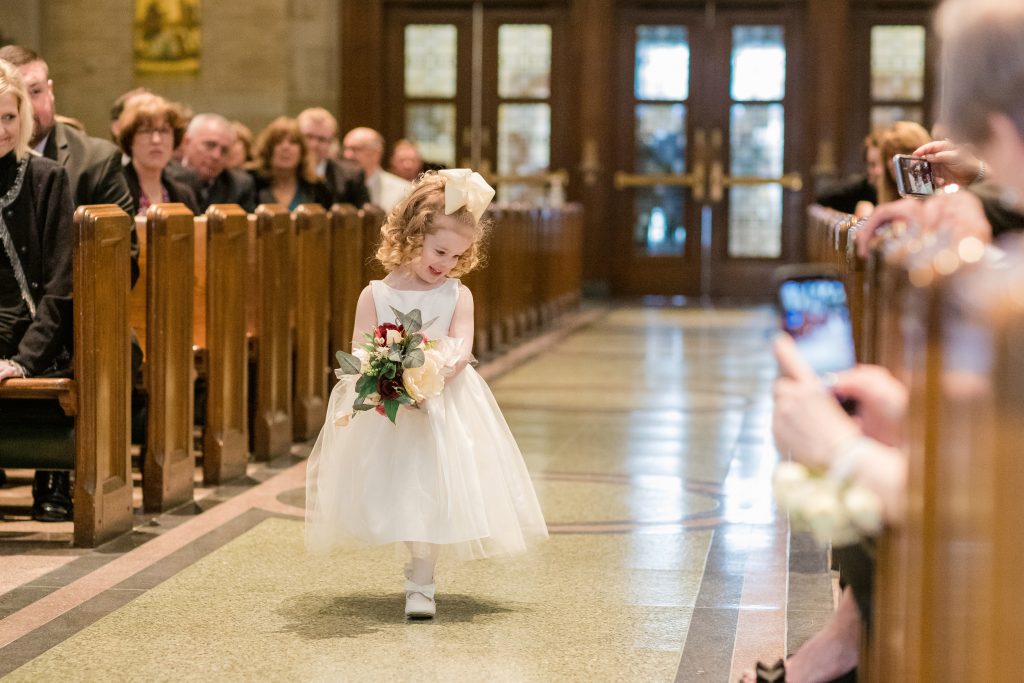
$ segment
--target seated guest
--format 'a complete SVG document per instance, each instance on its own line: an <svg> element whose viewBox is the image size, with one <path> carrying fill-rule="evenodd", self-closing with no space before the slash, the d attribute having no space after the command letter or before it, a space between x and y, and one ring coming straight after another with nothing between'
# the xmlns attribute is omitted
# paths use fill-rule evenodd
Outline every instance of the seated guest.
<svg viewBox="0 0 1024 683"><path fill-rule="evenodd" d="M285 206L291 211L305 203L318 203L326 209L330 209L333 199L331 193L316 175L313 158L309 152L296 120L292 118L283 116L275 119L258 135L254 147L254 159L251 166L256 185L258 203L277 203Z"/></svg>
<svg viewBox="0 0 1024 683"><path fill-rule="evenodd" d="M17 67L30 98L33 117L30 146L45 157L56 162L66 170L73 205L116 204L131 216L135 214L135 205L122 170L122 153L108 141L86 135L70 125L57 119L53 81L49 78L48 64L35 52L16 45L0 47L0 57ZM35 514L51 517L70 499L70 479L62 472L36 471L33 489ZM131 232L130 264L132 285L137 281L139 274L138 260L139 250L137 235L133 225ZM136 345L133 349L133 369L137 370L141 363L141 348ZM70 507L65 506L67 519L71 514ZM44 507L52 512L40 512Z"/></svg>
<svg viewBox="0 0 1024 683"><path fill-rule="evenodd" d="M899 199L895 177L896 171L892 161L894 156L898 154L911 154L920 147L931 141L930 134L919 124L909 121L899 121L878 133L878 143L882 161L886 172L879 174L876 184L878 204L894 201Z"/></svg>
<svg viewBox="0 0 1024 683"><path fill-rule="evenodd" d="M417 145L409 139L402 138L396 143L393 149L389 164L392 173L408 181L412 182L424 172L430 170L442 170L444 166L436 163L424 161Z"/></svg>
<svg viewBox="0 0 1024 683"><path fill-rule="evenodd" d="M907 461L898 447L904 437L908 400L907 390L885 369L864 364L837 374L829 389L801 356L790 336L780 335L775 341L775 355L780 368L773 392L773 434L780 455L818 470L827 470L835 480L859 485L877 496L883 519L890 524L901 524L906 498ZM859 652L858 640L864 624L870 625L873 571L872 552L865 552L863 544L832 549L846 584L838 608L826 626L798 649L794 655L770 667L759 663L757 672L746 672L740 681L855 681ZM835 396L857 400L856 420L845 413Z"/></svg>
<svg viewBox="0 0 1024 683"><path fill-rule="evenodd" d="M350 131L345 135L343 143L343 153L345 158L356 161L363 170L371 202L387 212L407 195L412 186L410 182L384 170L381 166L384 144L382 136L375 130L363 126Z"/></svg>
<svg viewBox="0 0 1024 683"><path fill-rule="evenodd" d="M254 211L256 206L255 189L251 176L243 171L230 169L226 166L236 135L229 121L218 114L205 113L195 116L188 125L181 147L183 151L181 165L173 164L168 167L174 179L193 185L202 211L214 204L237 204L248 212Z"/></svg>
<svg viewBox="0 0 1024 683"><path fill-rule="evenodd" d="M146 95L133 98L122 113L119 122L119 140L122 150L129 158L124 167L124 172L134 199L138 207L137 215L145 216L150 206L160 203L175 202L183 203L195 214L201 213L197 198L189 185L172 178L167 169L174 150L181 142L184 132L184 125L181 113L177 106L157 95Z"/></svg>
<svg viewBox="0 0 1024 683"><path fill-rule="evenodd" d="M337 159L335 156L337 140L337 123L333 115L324 108L309 108L300 113L297 118L299 127L316 164L316 172L331 192L335 203L346 203L359 207L369 202L369 195L365 184L363 171L357 163L348 159Z"/></svg>
<svg viewBox="0 0 1024 683"><path fill-rule="evenodd" d="M69 376L71 367L70 349L72 338L71 298L73 233L72 226L73 205L67 173L60 164L32 153L29 146L33 131L32 108L28 93L18 69L7 61L0 60L0 382L12 377ZM69 472L38 472L33 489L33 518L42 521L61 521L72 517ZM0 404L0 411L11 408Z"/></svg>
<svg viewBox="0 0 1024 683"><path fill-rule="evenodd" d="M877 186L881 176L884 172L884 167L876 133L864 137L863 146L865 173L843 184L829 188L815 198L815 202L823 206L860 217L868 216L877 202Z"/></svg>
<svg viewBox="0 0 1024 683"><path fill-rule="evenodd" d="M134 215L135 207L122 170L121 151L106 141L86 135L65 121L61 121L56 113L53 81L49 78L48 65L37 53L22 47L9 45L0 49L0 58L17 66L31 98L34 120L31 145L37 152L63 166L67 172L74 205L103 204L116 204L130 215ZM137 239L133 230L132 237L132 284L138 276L137 258L138 254Z"/></svg>
<svg viewBox="0 0 1024 683"><path fill-rule="evenodd" d="M120 125L120 118L129 101L141 95L150 95L155 94L150 89L143 87L138 87L124 93L116 98L111 107L110 114L110 131L111 139L117 144L119 140Z"/></svg>
<svg viewBox="0 0 1024 683"><path fill-rule="evenodd" d="M239 170L245 170L247 166L252 160L252 154L253 134L251 130L239 121L232 121L231 125L236 137L235 141L232 145L227 163L228 168Z"/></svg>

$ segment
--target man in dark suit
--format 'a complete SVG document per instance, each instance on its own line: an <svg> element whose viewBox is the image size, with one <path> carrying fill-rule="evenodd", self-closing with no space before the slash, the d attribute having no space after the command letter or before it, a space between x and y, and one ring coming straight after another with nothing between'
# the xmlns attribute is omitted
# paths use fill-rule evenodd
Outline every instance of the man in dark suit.
<svg viewBox="0 0 1024 683"><path fill-rule="evenodd" d="M171 164L167 169L174 179L187 182L194 188L202 212L214 204L237 204L250 213L256 209L256 194L252 177L243 171L226 168L229 154L237 136L229 120L217 114L205 113L193 117L187 129L182 144L182 165Z"/></svg>
<svg viewBox="0 0 1024 683"><path fill-rule="evenodd" d="M347 159L336 159L331 152L337 141L337 122L333 115L323 108L311 108L303 111L297 117L298 125L307 145L314 155L317 173L324 181L333 196L333 203L348 203L360 208L371 200L365 184L364 173L358 164Z"/></svg>
<svg viewBox="0 0 1024 683"><path fill-rule="evenodd" d="M37 53L19 46L10 45L0 48L0 57L18 67L33 106L34 129L30 145L39 153L63 166L68 176L71 197L75 206L90 204L116 204L133 217L136 210L122 168L120 150L107 141L88 136L65 123L56 121L53 81L49 78L48 65ZM57 521L72 518L69 476L65 472L37 471L33 488L33 516L43 521ZM139 248L133 222L131 237L131 281L133 286L139 275L138 262ZM133 349L133 369L141 365L141 350Z"/></svg>

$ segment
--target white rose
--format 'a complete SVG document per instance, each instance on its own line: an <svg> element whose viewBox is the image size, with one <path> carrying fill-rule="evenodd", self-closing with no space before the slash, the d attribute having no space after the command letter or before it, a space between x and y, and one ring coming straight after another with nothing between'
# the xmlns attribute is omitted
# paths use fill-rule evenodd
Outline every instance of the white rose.
<svg viewBox="0 0 1024 683"><path fill-rule="evenodd" d="M362 348L356 348L352 355L359 359L360 363L360 373L366 373L369 368L369 352Z"/></svg>
<svg viewBox="0 0 1024 683"><path fill-rule="evenodd" d="M845 535L844 527L850 525L834 489L830 486L822 482L817 482L822 485L814 486L814 491L801 503L802 515L806 520L812 533L820 544L825 544L831 540L838 545L837 536Z"/></svg>
<svg viewBox="0 0 1024 683"><path fill-rule="evenodd" d="M776 499L783 508L790 508L798 499L798 495L808 480L808 471L803 465L788 461L777 464L773 476L773 487Z"/></svg>
<svg viewBox="0 0 1024 683"><path fill-rule="evenodd" d="M434 358L429 353L425 358L424 363L418 367L405 369L403 373L403 384L410 397L417 402L440 395L444 387L444 378L441 374L441 369Z"/></svg>
<svg viewBox="0 0 1024 683"><path fill-rule="evenodd" d="M843 494L843 503L850 519L857 528L864 533L871 535L877 534L882 529L882 507L879 498L872 492L860 486L852 486Z"/></svg>
<svg viewBox="0 0 1024 683"><path fill-rule="evenodd" d="M389 347L401 342L403 335L398 330L389 329L386 336L385 345Z"/></svg>

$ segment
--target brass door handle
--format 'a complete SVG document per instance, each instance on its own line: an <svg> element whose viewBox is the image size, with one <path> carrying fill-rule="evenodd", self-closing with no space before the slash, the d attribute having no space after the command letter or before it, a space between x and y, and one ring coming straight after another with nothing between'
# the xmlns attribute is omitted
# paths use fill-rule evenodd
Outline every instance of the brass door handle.
<svg viewBox="0 0 1024 683"><path fill-rule="evenodd" d="M724 187L749 186L767 184L781 184L785 189L793 191L800 191L804 188L801 174L797 172L792 172L779 177L731 176L726 176L722 177L721 182Z"/></svg>
<svg viewBox="0 0 1024 683"><path fill-rule="evenodd" d="M693 141L694 153L693 169L690 173L682 174L663 173L659 174L634 174L621 171L616 172L613 177L615 188L621 190L629 188L666 186L671 187L691 187L693 200L700 203L704 200L707 177L706 162L706 132L699 128L694 131Z"/></svg>
<svg viewBox="0 0 1024 683"><path fill-rule="evenodd" d="M686 174L633 174L619 171L614 174L614 186L619 190L637 187L652 187L663 186L696 188L703 185L704 174L702 168L695 168L693 172Z"/></svg>
<svg viewBox="0 0 1024 683"><path fill-rule="evenodd" d="M563 185L568 184L569 177L568 172L564 169L560 169L552 172L540 172L531 174L485 175L486 180L493 185L506 184L520 184L546 186L555 183Z"/></svg>

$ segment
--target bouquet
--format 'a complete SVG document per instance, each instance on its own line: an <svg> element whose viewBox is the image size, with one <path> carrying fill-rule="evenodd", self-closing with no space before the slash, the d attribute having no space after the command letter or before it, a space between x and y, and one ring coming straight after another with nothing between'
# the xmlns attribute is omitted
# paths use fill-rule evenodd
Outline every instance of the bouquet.
<svg viewBox="0 0 1024 683"><path fill-rule="evenodd" d="M882 514L881 503L874 493L856 484L852 484L793 462L781 462L776 467L773 477L773 486L776 498L782 507L788 511L795 529L810 531L818 543L823 545L831 542L835 548L856 544L864 538L877 535L882 530Z"/></svg>
<svg viewBox="0 0 1024 683"><path fill-rule="evenodd" d="M403 405L414 407L426 400L440 395L444 387L444 370L454 365L457 360L460 341L451 339L431 340L421 331L424 327L420 310L416 309L404 314L392 307L397 323L382 323L366 335L366 341L351 353L340 351L336 354L340 367L335 373L344 382L355 382L353 387L355 396L350 413L344 413L336 421L344 426L355 413L373 410L395 423L399 407Z"/></svg>

